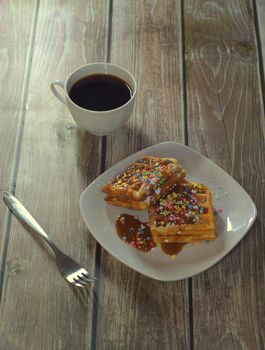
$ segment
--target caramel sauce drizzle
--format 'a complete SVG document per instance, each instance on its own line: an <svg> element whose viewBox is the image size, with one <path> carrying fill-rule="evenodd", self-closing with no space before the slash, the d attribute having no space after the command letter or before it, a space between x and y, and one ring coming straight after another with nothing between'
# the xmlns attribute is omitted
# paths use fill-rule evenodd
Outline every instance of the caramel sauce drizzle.
<svg viewBox="0 0 265 350"><path fill-rule="evenodd" d="M119 237L122 241L143 252L148 252L157 246L156 245L152 237L149 223L144 223L140 221L137 217L127 214L122 214L117 218L116 225L116 230ZM172 256L177 255L181 251L183 247L186 243L161 243L161 250L166 254Z"/></svg>

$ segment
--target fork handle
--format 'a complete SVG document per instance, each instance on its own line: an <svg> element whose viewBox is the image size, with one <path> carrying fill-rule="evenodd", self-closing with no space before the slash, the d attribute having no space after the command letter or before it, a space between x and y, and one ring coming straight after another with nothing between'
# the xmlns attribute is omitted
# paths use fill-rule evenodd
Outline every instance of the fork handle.
<svg viewBox="0 0 265 350"><path fill-rule="evenodd" d="M56 255L61 252L42 228L27 210L11 193L4 191L3 195L3 199L5 203L15 216L19 219L24 222L46 241L53 250Z"/></svg>

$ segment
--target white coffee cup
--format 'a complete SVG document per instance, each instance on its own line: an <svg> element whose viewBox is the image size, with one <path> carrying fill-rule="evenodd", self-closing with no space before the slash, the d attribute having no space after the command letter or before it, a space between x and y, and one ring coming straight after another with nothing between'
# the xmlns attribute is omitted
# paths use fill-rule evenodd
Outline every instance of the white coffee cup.
<svg viewBox="0 0 265 350"><path fill-rule="evenodd" d="M109 63L100 62L96 63L88 64L78 68L70 74L64 83L61 81L53 81L50 86L53 93L60 101L66 104L78 126L83 129L95 135L101 136L109 134L120 127L129 119L133 109L137 89L137 85L134 76L125 69L119 66ZM83 78L95 74L109 74L123 80L130 88L132 93L129 101L117 108L104 111L96 111L83 108L72 101L69 95L71 89L76 82ZM64 89L64 97L56 90L56 85Z"/></svg>

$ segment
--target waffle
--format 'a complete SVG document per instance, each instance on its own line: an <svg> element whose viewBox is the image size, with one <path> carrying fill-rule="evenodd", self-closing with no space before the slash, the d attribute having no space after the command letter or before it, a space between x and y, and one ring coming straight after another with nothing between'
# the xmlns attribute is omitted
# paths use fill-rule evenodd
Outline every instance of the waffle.
<svg viewBox="0 0 265 350"><path fill-rule="evenodd" d="M155 243L162 243L166 242L173 243L179 243L200 242L206 240L212 240L216 238L215 226L211 198L211 193L206 186L189 182L185 180L173 188L165 197L158 200L155 204L151 204L149 208L149 218L152 235Z"/></svg>
<svg viewBox="0 0 265 350"><path fill-rule="evenodd" d="M166 195L171 188L183 180L185 176L185 172L175 158L163 158L157 157L145 156L133 163L121 174L117 175L113 180L102 188L102 192L107 193L105 199L108 203L119 206L137 210L143 210L163 196Z"/></svg>

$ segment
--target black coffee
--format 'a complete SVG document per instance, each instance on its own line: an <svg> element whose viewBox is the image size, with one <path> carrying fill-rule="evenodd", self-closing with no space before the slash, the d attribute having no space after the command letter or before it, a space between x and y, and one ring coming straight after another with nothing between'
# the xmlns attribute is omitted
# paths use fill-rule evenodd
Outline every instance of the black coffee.
<svg viewBox="0 0 265 350"><path fill-rule="evenodd" d="M83 78L75 83L70 90L69 96L74 103L83 108L96 111L104 111L114 109L119 107L129 101L132 95L132 91L126 82L114 76L107 74L95 74Z"/></svg>

